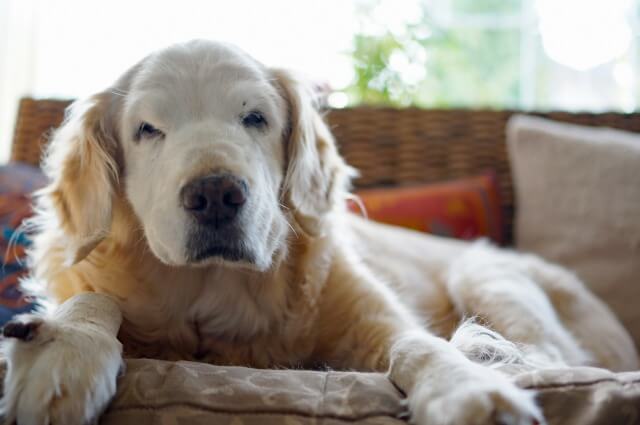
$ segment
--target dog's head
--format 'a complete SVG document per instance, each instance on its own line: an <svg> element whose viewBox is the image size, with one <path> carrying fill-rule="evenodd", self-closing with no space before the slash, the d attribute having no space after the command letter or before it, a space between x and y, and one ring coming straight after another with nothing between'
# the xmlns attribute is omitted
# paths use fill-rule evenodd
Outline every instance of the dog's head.
<svg viewBox="0 0 640 425"><path fill-rule="evenodd" d="M110 235L116 206L125 202L133 212L154 255L164 263L177 266L217 264L239 265L261 271L270 268L277 254L284 251L291 226L311 235L322 231L323 219L339 201L347 182L348 169L338 154L331 134L314 106L313 92L287 72L266 68L236 48L211 42L197 41L171 47L148 56L124 75L108 90L76 103L70 108L68 118L53 138L45 165L53 183L44 191L67 241L69 260L73 263L85 258L99 242Z"/></svg>

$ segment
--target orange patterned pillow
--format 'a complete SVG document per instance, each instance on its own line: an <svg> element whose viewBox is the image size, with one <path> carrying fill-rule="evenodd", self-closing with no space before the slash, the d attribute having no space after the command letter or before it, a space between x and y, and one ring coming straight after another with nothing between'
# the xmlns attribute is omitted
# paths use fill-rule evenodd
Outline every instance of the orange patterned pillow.
<svg viewBox="0 0 640 425"><path fill-rule="evenodd" d="M370 219L434 234L468 240L486 236L500 244L503 240L501 206L497 179L494 173L488 173L479 176L439 183L408 187L363 190L356 193L362 201ZM361 212L356 203L351 201L348 207L354 212Z"/></svg>

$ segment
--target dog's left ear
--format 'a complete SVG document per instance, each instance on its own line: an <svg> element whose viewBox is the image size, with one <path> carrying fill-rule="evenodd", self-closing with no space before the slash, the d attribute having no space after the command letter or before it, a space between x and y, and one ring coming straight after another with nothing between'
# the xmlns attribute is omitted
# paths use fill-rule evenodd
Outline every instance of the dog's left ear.
<svg viewBox="0 0 640 425"><path fill-rule="evenodd" d="M281 70L272 70L272 75L278 89L287 103L288 111L288 123L286 127L284 137L286 145L286 167L282 193L284 203L292 209L296 221L305 232L311 235L318 235L322 233L322 226L325 216L333 209L343 207L351 176L355 175L355 170L348 166L338 152L331 132L316 108L313 89L287 71Z"/></svg>

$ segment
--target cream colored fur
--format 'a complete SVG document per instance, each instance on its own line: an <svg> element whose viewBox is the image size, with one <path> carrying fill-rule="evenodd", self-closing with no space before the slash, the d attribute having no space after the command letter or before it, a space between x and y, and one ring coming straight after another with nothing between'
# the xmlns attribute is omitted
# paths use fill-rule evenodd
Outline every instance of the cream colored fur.
<svg viewBox="0 0 640 425"><path fill-rule="evenodd" d="M266 68L233 47L201 40L158 51L134 66L109 89L75 105L51 142L45 168L52 183L39 194L37 216L30 225L35 240L30 256L33 277L24 286L54 306L51 313L19 318L23 323L34 323L32 340L7 339L3 343L9 367L1 411L20 424L83 423L97 418L113 395L123 345L124 355L268 367L326 366L343 369L384 371L407 394L413 419L417 424L527 424L544 420L530 393L512 385L508 375L525 369L590 364L618 370L635 368L636 354L628 336L609 311L571 273L533 257L498 250L486 244L469 245L368 222L345 212L344 203L352 171L339 156L331 134L314 106L312 91L287 72ZM185 246L191 222L177 200L181 187L194 178L223 170L247 180L249 193L240 244L252 255L236 262L213 257L197 264L190 263ZM249 110L261 110L269 124L264 129L243 128L240 118ZM157 140L133 140L140 122L150 122L165 134ZM75 358L72 370L63 363Z"/></svg>

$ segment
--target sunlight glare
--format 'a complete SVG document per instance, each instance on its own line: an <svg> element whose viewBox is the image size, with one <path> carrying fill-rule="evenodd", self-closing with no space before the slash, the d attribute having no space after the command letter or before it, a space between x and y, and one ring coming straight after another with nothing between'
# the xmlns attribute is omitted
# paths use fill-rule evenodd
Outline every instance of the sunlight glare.
<svg viewBox="0 0 640 425"><path fill-rule="evenodd" d="M560 64L583 71L611 61L623 55L629 48L631 42L632 32L628 18L631 5L631 0L536 0L536 6L544 50L549 57Z"/></svg>

